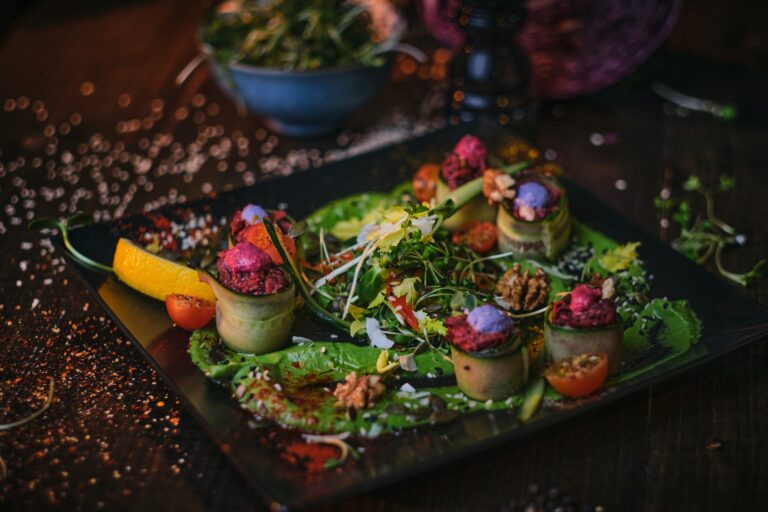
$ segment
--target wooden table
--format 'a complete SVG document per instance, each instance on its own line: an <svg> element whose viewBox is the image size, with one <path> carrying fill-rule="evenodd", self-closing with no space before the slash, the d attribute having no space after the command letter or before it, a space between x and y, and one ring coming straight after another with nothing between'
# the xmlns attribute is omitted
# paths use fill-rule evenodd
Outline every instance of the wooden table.
<svg viewBox="0 0 768 512"><path fill-rule="evenodd" d="M105 216L188 199L289 171L291 164L315 163L337 146L373 144L411 132L416 116L421 130L440 124L439 108L422 103L440 85L409 78L391 85L374 105L357 116L343 135L315 141L293 141L266 133L254 117L241 118L204 69L197 72L180 88L173 79L195 53L195 30L200 18L200 1L127 2L115 7L84 0L75 3L39 2L26 9L0 43L0 205L0 417L4 423L33 411L43 400L50 375L56 382L55 400L47 413L23 427L0 433L0 454L8 469L7 479L0 483L0 509L31 510L54 504L68 509L237 510L260 508L258 498L91 298L69 267L24 227L28 219L80 210ZM537 436L524 444L505 446L326 509L330 510L498 510L512 498L525 497L530 483L563 489L578 501L617 510L767 510L768 353L762 340L669 383L637 395L622 404ZM677 185L690 172L710 181L722 173L736 177L738 187L718 200L718 215L749 233L748 247L728 253L727 266L741 270L768 254L768 134L764 96L766 76L732 66L678 58L662 53L634 80L591 97L542 105L537 130L539 146L555 150L568 173L650 231L659 231L653 203L670 171ZM203 131L208 127L211 140L238 131L250 144L222 161L210 154L197 170L161 176L146 168L157 136L185 147ZM699 96L716 98L748 107L739 121L727 123L694 112L681 116L648 91L651 77ZM95 172L87 156L115 150L115 164ZM764 280L747 293L765 304L768 294ZM616 143L595 145L589 137L607 133ZM360 135L373 123L374 134Z"/></svg>

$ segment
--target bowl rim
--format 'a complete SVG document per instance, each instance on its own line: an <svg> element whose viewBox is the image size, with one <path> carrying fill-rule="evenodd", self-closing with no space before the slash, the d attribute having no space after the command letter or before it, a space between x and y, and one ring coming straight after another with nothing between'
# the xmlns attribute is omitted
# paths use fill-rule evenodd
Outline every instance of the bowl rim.
<svg viewBox="0 0 768 512"><path fill-rule="evenodd" d="M256 66L251 64L236 62L232 62L226 63L227 68L253 74L278 75L309 76L318 76L336 74L343 74L350 71L354 71L362 69L381 70L388 68L392 62L392 57L388 55L385 59L385 63L380 66L368 66L360 63L356 64L349 64L341 66L328 67L311 70L294 70L262 66ZM222 63L216 60L213 53L211 44L200 41L201 52L211 61L221 67Z"/></svg>
<svg viewBox="0 0 768 512"><path fill-rule="evenodd" d="M311 76L338 75L353 71L365 69L374 70L381 70L387 68L387 63L377 66L367 66L363 64L351 64L328 68L322 68L311 70L294 70L271 67L257 66L236 62L231 62L226 65L230 69L253 74L294 76Z"/></svg>

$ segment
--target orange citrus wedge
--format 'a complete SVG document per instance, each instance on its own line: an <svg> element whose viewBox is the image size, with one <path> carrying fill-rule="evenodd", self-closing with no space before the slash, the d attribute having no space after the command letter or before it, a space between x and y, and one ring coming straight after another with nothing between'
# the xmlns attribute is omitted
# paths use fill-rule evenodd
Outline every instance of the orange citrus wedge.
<svg viewBox="0 0 768 512"><path fill-rule="evenodd" d="M197 271L186 266L153 254L128 239L120 238L113 258L113 269L118 278L124 283L134 289L144 294L159 300L165 300L166 295L177 294L183 294L215 302L216 297L208 284L199 281Z"/></svg>

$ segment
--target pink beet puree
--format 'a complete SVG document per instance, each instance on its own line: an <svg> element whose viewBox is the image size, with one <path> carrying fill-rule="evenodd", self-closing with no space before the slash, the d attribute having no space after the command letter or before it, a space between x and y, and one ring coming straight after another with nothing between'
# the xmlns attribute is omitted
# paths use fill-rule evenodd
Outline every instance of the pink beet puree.
<svg viewBox="0 0 768 512"><path fill-rule="evenodd" d="M468 166L474 169L484 170L486 166L485 163L487 154L487 150L483 143L478 138L471 135L464 135L459 141L454 148L453 152L465 160Z"/></svg>
<svg viewBox="0 0 768 512"><path fill-rule="evenodd" d="M245 294L256 295L270 294L283 289L286 285L286 277L282 270L274 264L271 258L267 253L247 242L241 242L233 247L219 253L219 259L217 265L219 272L219 281L228 288Z"/></svg>
<svg viewBox="0 0 768 512"><path fill-rule="evenodd" d="M584 284L578 284L569 295L553 304L551 320L552 324L567 326L575 328L590 328L607 326L615 324L617 320L616 306L611 300L602 298L602 289Z"/></svg>
<svg viewBox="0 0 768 512"><path fill-rule="evenodd" d="M451 190L482 175L482 173L486 167L486 161L487 150L481 141L476 137L469 135L465 135L458 142L451 153L447 154L442 164L441 169L442 175Z"/></svg>

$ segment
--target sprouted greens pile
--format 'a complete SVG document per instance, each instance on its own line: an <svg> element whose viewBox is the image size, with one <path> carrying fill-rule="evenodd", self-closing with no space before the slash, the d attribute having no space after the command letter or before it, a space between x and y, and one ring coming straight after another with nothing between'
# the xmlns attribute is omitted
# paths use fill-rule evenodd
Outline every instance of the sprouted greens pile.
<svg viewBox="0 0 768 512"><path fill-rule="evenodd" d="M222 64L239 63L289 70L303 71L352 65L381 66L386 60L382 54L395 42L396 34L384 34L381 25L390 27L394 20L374 21L373 16L395 15L373 2L353 2L334 0L235 0L216 3L210 10L203 31L203 40L212 47L215 58Z"/></svg>
<svg viewBox="0 0 768 512"><path fill-rule="evenodd" d="M413 202L393 205L385 209L375 208L363 216L357 236L342 241L322 228L315 234L313 264L303 263L303 269L292 263L288 269L311 311L320 318L348 331L351 336L367 335L374 346L383 349L391 348L397 343L435 346L447 331L440 317L485 302L494 301L493 288L498 270L488 258L483 258L465 244L452 244L446 231L440 229L443 220L475 196L481 184L476 180L456 189L447 200L435 206ZM265 221L268 232L284 261L292 261L271 224ZM513 174L528 166L526 162L504 168L505 172ZM402 198L394 198L394 203L399 203Z"/></svg>

